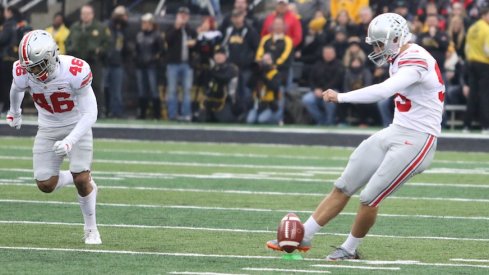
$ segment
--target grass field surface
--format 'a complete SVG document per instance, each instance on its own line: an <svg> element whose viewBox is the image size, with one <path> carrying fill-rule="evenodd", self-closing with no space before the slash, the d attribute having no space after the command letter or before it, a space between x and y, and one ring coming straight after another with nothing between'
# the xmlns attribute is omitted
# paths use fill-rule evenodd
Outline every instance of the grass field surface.
<svg viewBox="0 0 489 275"><path fill-rule="evenodd" d="M430 169L414 178L381 205L377 223L359 249L365 260L335 263L326 262L323 258L346 238L359 203L355 195L341 215L323 229L313 241L313 249L304 255L303 261L286 261L281 258L282 254L267 250L264 242L274 238L279 221L288 212L295 212L305 221L323 197L328 192L346 164L352 148L195 143L95 140L93 175L99 187L97 216L103 244L99 246L87 246L82 242L83 222L74 187L68 187L51 194L40 193L32 178L32 138L0 138L0 274L94 274L323 274L489 274L489 154L445 152L438 152Z"/></svg>

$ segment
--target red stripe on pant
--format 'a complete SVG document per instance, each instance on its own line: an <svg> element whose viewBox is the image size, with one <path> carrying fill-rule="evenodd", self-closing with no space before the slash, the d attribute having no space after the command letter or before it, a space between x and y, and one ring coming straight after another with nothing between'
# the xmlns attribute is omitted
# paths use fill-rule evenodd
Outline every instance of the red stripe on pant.
<svg viewBox="0 0 489 275"><path fill-rule="evenodd" d="M412 164L402 173L400 177L397 178L392 185L379 196L371 203L368 205L375 207L401 183L421 164L424 159L432 146L436 137L432 136L431 134L428 140L418 156Z"/></svg>

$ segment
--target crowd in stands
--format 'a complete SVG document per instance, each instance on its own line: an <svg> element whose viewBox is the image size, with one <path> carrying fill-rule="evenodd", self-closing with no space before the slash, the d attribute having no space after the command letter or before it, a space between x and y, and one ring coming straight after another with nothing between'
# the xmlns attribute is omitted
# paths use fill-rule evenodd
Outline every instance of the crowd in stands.
<svg viewBox="0 0 489 275"><path fill-rule="evenodd" d="M133 34L128 31L128 10L122 5L115 8L106 23L96 20L94 8L88 4L81 8L79 20L67 27L62 14L55 15L52 25L47 28L58 44L60 53L78 56L90 64L94 77L93 87L99 104L99 116L125 119L132 112L127 108L137 108L137 117L141 119L165 119L173 121L231 122L280 124L287 123L305 123L321 125L357 125L363 127L374 125L386 126L391 123L395 106L392 99L365 105L337 105L323 102L321 92L328 88L346 92L383 81L389 76L388 66L376 67L367 57L373 48L365 42L369 23L378 13L395 12L409 20L414 42L428 50L435 58L446 86L445 104L468 105L464 126L470 128L472 121L479 121L483 129L489 127L489 109L481 104L489 100L489 84L468 85L474 70L486 72L478 74L489 82L489 49L486 58L471 60L467 55L466 39L469 28L481 21L489 26L485 1L471 0L369 0L273 0L273 9L263 17L255 15L247 0L235 0L231 13L221 10L218 0L212 0L216 17L204 16L196 28L190 22L193 15L188 7L182 5L176 12L174 23L162 29L154 14L144 14L139 19L139 31ZM16 59L19 36L29 30L17 9L8 7L4 9L0 32L1 77L0 100L4 112L8 107L8 93L11 81L7 73ZM127 104L128 94L135 94L136 104ZM471 61L476 61L481 67L469 66Z"/></svg>

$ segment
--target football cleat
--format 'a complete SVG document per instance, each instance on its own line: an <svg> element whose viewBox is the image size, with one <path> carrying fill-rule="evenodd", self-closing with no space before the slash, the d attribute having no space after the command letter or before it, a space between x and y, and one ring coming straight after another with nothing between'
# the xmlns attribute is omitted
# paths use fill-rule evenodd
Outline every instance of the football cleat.
<svg viewBox="0 0 489 275"><path fill-rule="evenodd" d="M102 242L100 236L100 235L97 229L93 230L85 230L84 239L85 244L92 245L97 245L102 244Z"/></svg>
<svg viewBox="0 0 489 275"><path fill-rule="evenodd" d="M266 243L267 248L277 251L284 251L279 245L277 240L271 240ZM301 241L301 242L297 248L300 252L305 252L309 251L311 247L311 243L310 241L306 242L307 241Z"/></svg>
<svg viewBox="0 0 489 275"><path fill-rule="evenodd" d="M351 254L341 247L335 247L335 250L326 257L326 260L329 261L339 261L343 260L360 259L360 256L357 250L356 252L355 250L354 254Z"/></svg>

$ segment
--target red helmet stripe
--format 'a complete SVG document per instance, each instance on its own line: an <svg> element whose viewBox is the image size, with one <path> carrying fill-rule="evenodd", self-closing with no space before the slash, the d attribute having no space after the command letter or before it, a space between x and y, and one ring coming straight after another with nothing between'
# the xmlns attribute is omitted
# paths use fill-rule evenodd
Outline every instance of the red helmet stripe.
<svg viewBox="0 0 489 275"><path fill-rule="evenodd" d="M22 47L22 59L23 59L25 63L29 63L29 60L27 52L27 45L31 35L32 35L32 32L28 33L24 40Z"/></svg>

